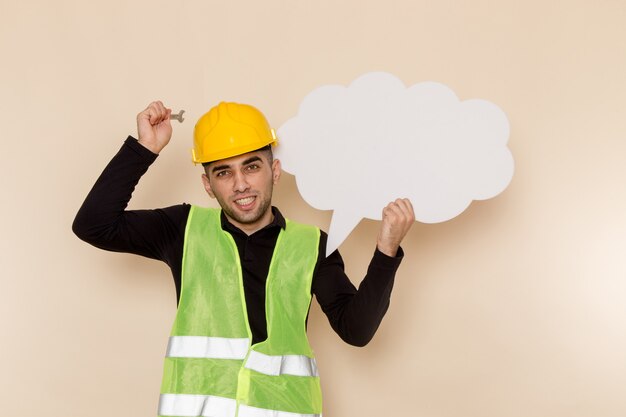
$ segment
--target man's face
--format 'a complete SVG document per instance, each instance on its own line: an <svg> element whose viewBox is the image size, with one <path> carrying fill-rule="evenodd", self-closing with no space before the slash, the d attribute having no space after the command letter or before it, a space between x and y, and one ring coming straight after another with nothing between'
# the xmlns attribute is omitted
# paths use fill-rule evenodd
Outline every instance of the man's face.
<svg viewBox="0 0 626 417"><path fill-rule="evenodd" d="M270 161L268 151L255 151L238 156L213 162L206 167L203 176L203 181L206 191L212 198L216 198L229 221L247 234L251 234L269 224L273 218L271 211L271 202L273 187L277 182L280 176L280 161L276 160Z"/></svg>

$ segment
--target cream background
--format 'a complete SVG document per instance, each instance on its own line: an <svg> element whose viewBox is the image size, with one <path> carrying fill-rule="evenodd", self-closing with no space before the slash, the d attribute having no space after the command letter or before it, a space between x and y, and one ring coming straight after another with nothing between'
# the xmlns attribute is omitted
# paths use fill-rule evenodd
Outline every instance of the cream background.
<svg viewBox="0 0 626 417"><path fill-rule="evenodd" d="M312 309L309 329L324 381L326 416L522 417L626 416L626 242L625 138L626 4L621 1L390 1L181 1L3 1L0 16L0 112L2 131L2 214L0 318L0 414L7 416L155 416L166 339L175 310L174 288L167 266L138 257L100 252L71 235L71 221L88 190L127 134L135 134L134 117L151 99L160 98L175 109L187 109L188 121L176 126L172 143L142 180L132 202L133 209L182 203L208 204L199 180L200 171L189 163L190 135L196 117L220 99L247 101L261 107L276 127L294 115L303 96L318 85L347 82L368 71L382 70L397 74L407 85L431 79L448 85L463 99L481 97L504 108L511 122L510 146L516 161L516 173L508 189L495 199L475 204L451 222L433 225L416 224L404 244L407 255L397 276L391 307L374 341L363 350L347 346L336 337L316 305ZM341 247L350 276L358 284L373 250L378 223L365 220ZM327 227L330 215L308 207L297 194L292 176L283 177L275 202L289 217Z"/></svg>

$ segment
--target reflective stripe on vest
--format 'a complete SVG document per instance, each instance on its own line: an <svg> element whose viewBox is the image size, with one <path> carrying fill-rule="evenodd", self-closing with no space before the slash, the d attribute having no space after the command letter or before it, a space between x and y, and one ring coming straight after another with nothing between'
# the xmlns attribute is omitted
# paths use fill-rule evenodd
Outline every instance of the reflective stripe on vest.
<svg viewBox="0 0 626 417"><path fill-rule="evenodd" d="M227 359L245 359L248 352L249 339L245 338L230 338L191 336L170 336L166 357L173 357ZM319 376L315 359L302 355L267 355L257 351L251 350L245 363L244 367L269 375Z"/></svg>
<svg viewBox="0 0 626 417"><path fill-rule="evenodd" d="M171 357L204 358L227 359L237 359L241 360L245 359L249 346L249 338L230 338L197 336L171 336L169 340L166 356Z"/></svg>
<svg viewBox="0 0 626 417"><path fill-rule="evenodd" d="M169 416L192 417L200 416L211 417L234 417L236 413L236 401L232 399L214 396L204 395L174 394L162 394L160 398L158 411L160 416Z"/></svg>
<svg viewBox="0 0 626 417"><path fill-rule="evenodd" d="M239 408L238 417L321 417L321 414L305 414L286 412L276 411L241 405Z"/></svg>
<svg viewBox="0 0 626 417"><path fill-rule="evenodd" d="M286 228L279 233L269 270L266 285L266 311L268 338L264 341L250 346L251 334L247 317L241 269L237 248L231 235L221 229L220 210L191 207L186 227L181 280L182 284L179 305L168 346L159 409L159 416L256 417L312 417L321 415L321 391L316 363L306 337L305 323L311 299L311 281L318 255L319 229L286 221Z"/></svg>
<svg viewBox="0 0 626 417"><path fill-rule="evenodd" d="M244 366L247 368L263 374L276 376L283 375L289 375L313 377L319 376L315 359L302 355L268 355L252 350L247 359Z"/></svg>
<svg viewBox="0 0 626 417"><path fill-rule="evenodd" d="M159 408L159 415L166 416L197 417L195 416L212 417L254 417L321 417L321 414L305 414L276 411L241 405L237 413L236 401L231 399L223 398L212 396L176 394L162 394L160 399Z"/></svg>

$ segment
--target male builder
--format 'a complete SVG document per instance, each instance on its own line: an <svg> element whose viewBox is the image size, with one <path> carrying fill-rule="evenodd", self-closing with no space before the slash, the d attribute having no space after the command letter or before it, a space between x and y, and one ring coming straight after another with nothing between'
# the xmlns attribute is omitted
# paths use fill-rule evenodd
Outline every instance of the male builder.
<svg viewBox="0 0 626 417"><path fill-rule="evenodd" d="M325 256L327 235L315 227L288 221L271 203L272 191L281 174L280 161L273 159L271 148L276 139L264 116L252 106L234 103L221 103L199 119L195 127L193 161L204 165L203 184L208 194L219 202L221 210L183 204L155 210L125 210L136 184L171 138L170 110L157 100L137 115L138 141L129 137L98 179L79 211L73 225L74 232L82 239L102 249L134 253L166 262L173 272L178 298L178 310L167 349L159 408L159 416L264 417L312 417L322 414L321 393L316 364L306 336L306 322L313 293L333 328L348 343L362 347L372 338L387 309L395 273L402 257L400 243L414 222L413 210L408 200L399 199L385 207L375 252L358 292L345 275L342 260L338 252Z"/></svg>

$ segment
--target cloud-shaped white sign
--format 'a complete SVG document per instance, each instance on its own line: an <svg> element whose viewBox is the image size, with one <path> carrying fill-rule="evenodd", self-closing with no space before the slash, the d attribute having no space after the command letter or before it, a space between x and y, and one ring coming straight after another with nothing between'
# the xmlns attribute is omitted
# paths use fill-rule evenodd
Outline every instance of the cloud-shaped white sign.
<svg viewBox="0 0 626 417"><path fill-rule="evenodd" d="M460 101L452 90L445 85L433 82L418 83L407 88L397 77L389 73L375 72L360 76L348 86L328 85L315 89L304 98L297 116L289 120L278 129L279 144L276 148L276 157L280 159L284 170L296 176L298 190L307 203L320 210L334 210L329 231L327 254L336 249L363 217L380 221L383 207L397 198L409 198L414 207L417 220L426 223L442 222L453 218L463 212L472 201L492 198L504 190L512 178L514 166L512 155L506 145L509 137L509 123L503 111L492 103L479 99Z"/></svg>

